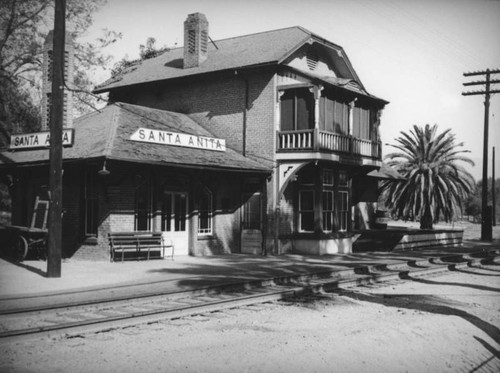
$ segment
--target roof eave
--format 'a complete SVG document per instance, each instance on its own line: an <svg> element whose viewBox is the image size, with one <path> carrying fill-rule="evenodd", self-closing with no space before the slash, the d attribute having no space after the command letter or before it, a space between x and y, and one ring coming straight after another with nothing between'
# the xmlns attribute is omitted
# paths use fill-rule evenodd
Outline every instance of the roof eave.
<svg viewBox="0 0 500 373"><path fill-rule="evenodd" d="M364 93L360 93L350 89L343 86L337 85L330 82L326 81L320 77L310 74L302 70L297 69L287 65L282 65L285 67L290 70L291 70L295 73L306 76L314 82L318 83L327 84L346 91L357 94L357 95L361 95L370 99L377 101L384 106L390 103L389 101L383 99L376 96L370 94L363 88Z"/></svg>
<svg viewBox="0 0 500 373"><path fill-rule="evenodd" d="M110 87L95 88L92 93L96 94L100 94L110 92L114 90L132 88L152 84L158 84L160 83L178 80L193 79L212 74L230 72L268 67L271 66L275 66L279 64L279 60L273 60L271 61L265 62L257 64L238 66L231 67L219 70L204 71L193 74L175 77L153 80L149 81L130 84L121 85Z"/></svg>
<svg viewBox="0 0 500 373"><path fill-rule="evenodd" d="M212 165L201 165L191 164L148 160L142 160L108 156L97 156L90 158L77 158L63 159L63 166L67 164L94 161L101 161L105 160L139 164L144 164L171 167L179 167L193 169L204 169L242 173L259 173L268 175L272 173L272 170L265 168L252 168L232 167L228 167ZM0 169L24 168L49 166L49 160L39 160L41 161L23 162L15 162L0 164Z"/></svg>
<svg viewBox="0 0 500 373"><path fill-rule="evenodd" d="M213 170L249 173L256 173L271 174L272 170L262 167L264 168L259 169L235 167L230 167L211 165L202 165L182 163L169 162L165 161L145 160L133 159L121 157L115 157L106 157L107 160L114 161L132 163L146 164L151 165L173 167L179 167L193 169L205 169Z"/></svg>

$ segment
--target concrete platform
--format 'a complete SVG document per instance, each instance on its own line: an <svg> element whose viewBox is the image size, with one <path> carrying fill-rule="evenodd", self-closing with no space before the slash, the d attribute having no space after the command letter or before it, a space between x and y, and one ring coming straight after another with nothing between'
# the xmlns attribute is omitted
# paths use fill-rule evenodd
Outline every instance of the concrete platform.
<svg viewBox="0 0 500 373"><path fill-rule="evenodd" d="M405 263L409 260L420 260L429 257L438 257L490 250L500 250L500 240L492 243L466 241L461 248L430 249L418 251L378 252L316 256L288 255L276 256L264 256L237 254L221 256L195 257L178 257L174 261L170 259L142 261L117 262L113 263L69 260L62 263L62 276L58 278L46 278L47 263L43 261L27 261L20 263L13 263L0 259L0 301L8 299L25 298L42 295L67 294L78 291L86 291L89 295L99 290L121 288L132 285L146 289L154 285L170 292L177 292L219 286L230 283L239 283L255 281L265 281L287 277L304 276L330 272L352 271L356 268L373 265Z"/></svg>

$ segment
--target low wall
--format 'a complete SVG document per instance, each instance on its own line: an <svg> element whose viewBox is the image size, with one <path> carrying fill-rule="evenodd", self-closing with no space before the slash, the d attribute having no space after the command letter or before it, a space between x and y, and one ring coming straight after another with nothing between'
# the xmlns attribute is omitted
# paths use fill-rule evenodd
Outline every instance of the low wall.
<svg viewBox="0 0 500 373"><path fill-rule="evenodd" d="M433 230L403 229L389 229L385 230L370 230L357 232L355 241L353 247L353 252L375 251L420 250L434 248L457 247L461 247L463 238L463 230L459 229L453 229L445 230L441 229Z"/></svg>
<svg viewBox="0 0 500 373"><path fill-rule="evenodd" d="M289 242L288 249L286 246L282 247L282 253L288 253L310 255L340 254L348 254L352 252L352 237L346 238L318 238L314 239L300 238L295 239L291 242Z"/></svg>
<svg viewBox="0 0 500 373"><path fill-rule="evenodd" d="M393 250L416 250L430 248L455 247L461 247L463 238L463 230L457 230L455 231L427 232L422 232L414 234L408 234L403 236L399 242L394 248Z"/></svg>

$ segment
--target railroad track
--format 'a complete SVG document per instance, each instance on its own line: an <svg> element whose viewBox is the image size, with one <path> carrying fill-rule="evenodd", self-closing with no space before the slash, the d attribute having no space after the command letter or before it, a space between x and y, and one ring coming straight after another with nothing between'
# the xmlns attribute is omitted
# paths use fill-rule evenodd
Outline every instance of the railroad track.
<svg viewBox="0 0 500 373"><path fill-rule="evenodd" d="M471 254L442 257L433 257L392 264L356 267L347 271L326 272L305 276L294 276L271 279L251 283L231 284L189 292L166 293L158 292L126 297L122 296L45 305L38 307L10 308L0 310L0 344L27 339L50 337L51 338L65 337L69 338L86 334L121 328L139 324L150 323L192 315L207 313L227 309L280 300L303 294L322 292L332 292L365 284L426 277L456 269L500 264L500 250L491 250Z"/></svg>

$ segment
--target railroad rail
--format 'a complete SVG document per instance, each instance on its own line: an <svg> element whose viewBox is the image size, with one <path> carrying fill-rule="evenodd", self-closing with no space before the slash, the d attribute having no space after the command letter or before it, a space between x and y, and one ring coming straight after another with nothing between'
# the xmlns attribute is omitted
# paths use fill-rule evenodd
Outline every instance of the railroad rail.
<svg viewBox="0 0 500 373"><path fill-rule="evenodd" d="M50 337L76 337L81 335L126 327L139 324L150 323L192 315L207 313L229 308L236 308L253 304L275 301L300 295L325 291L332 292L361 285L395 280L427 277L451 270L500 264L500 250L485 251L476 253L443 257L435 257L390 264L356 267L347 271L318 273L311 275L301 275L271 279L247 283L236 283L193 291L170 293L160 291L126 296L111 296L67 302L57 302L38 306L24 307L0 307L0 344L27 339Z"/></svg>

